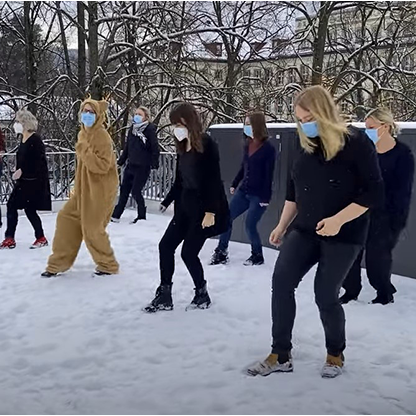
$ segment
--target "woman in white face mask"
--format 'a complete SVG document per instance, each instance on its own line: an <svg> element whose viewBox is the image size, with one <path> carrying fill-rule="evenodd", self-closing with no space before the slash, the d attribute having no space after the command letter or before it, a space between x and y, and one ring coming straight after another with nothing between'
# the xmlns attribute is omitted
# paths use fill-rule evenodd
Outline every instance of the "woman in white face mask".
<svg viewBox="0 0 416 416"><path fill-rule="evenodd" d="M161 205L161 211L165 211L171 203L175 201L175 211L174 216L159 245L161 282L154 299L144 310L148 312L156 312L162 310L173 310L173 303L171 293L174 270L174 257L176 248L183 242L182 253L182 258L195 284L195 295L191 303L190 308L206 309L212 304L208 293L202 265L198 256L207 238L220 234L228 228L229 220L229 213L227 200L221 178L218 148L216 144L203 130L199 116L195 108L190 103L180 103L170 112L170 120L173 126L178 155L177 160L175 181L168 195Z"/></svg>
<svg viewBox="0 0 416 416"><path fill-rule="evenodd" d="M126 165L123 176L123 180L121 184L119 201L114 210L112 217L112 222L118 223L123 213L131 193L137 204L137 218L133 220L133 224L146 219L146 207L142 192L150 175L151 169L158 169L159 165L159 147L157 135L157 128L151 121L150 111L145 107L140 107L136 109L131 128L129 130L124 150L118 161L118 165L122 166Z"/></svg>
<svg viewBox="0 0 416 416"><path fill-rule="evenodd" d="M16 134L21 136L22 139L17 152L16 161L16 170L12 177L15 182L14 188L10 196L7 206L7 227L4 240L0 246L0 249L12 249L16 247L15 236L18 220L18 210L24 209L27 217L31 223L35 231L35 241L30 248L39 248L49 245L44 235L41 220L36 211L51 211L51 200L48 170L45 150L41 136L36 133L38 123L33 114L26 109L22 109L16 115L16 121L14 125L14 130Z"/></svg>

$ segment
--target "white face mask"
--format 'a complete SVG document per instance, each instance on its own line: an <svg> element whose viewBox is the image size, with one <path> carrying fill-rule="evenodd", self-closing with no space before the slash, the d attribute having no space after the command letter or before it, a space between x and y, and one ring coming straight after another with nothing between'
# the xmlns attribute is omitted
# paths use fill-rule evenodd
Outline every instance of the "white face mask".
<svg viewBox="0 0 416 416"><path fill-rule="evenodd" d="M16 122L13 127L14 127L14 130L16 134L22 134L24 129L23 130L23 125L20 123Z"/></svg>
<svg viewBox="0 0 416 416"><path fill-rule="evenodd" d="M178 141L180 141L180 142L188 138L188 133L189 135L188 129L185 127L175 127L174 130L174 134Z"/></svg>

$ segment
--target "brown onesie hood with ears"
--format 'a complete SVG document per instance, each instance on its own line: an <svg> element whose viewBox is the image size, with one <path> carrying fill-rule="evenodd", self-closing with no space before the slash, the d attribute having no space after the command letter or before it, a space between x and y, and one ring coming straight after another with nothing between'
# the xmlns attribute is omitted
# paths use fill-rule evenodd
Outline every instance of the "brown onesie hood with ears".
<svg viewBox="0 0 416 416"><path fill-rule="evenodd" d="M61 211L58 216L52 256L50 257L47 270L55 274L69 269L75 259L74 254L78 252L81 243L83 239L97 266L97 270L110 273L117 273L119 267L112 250L106 229L112 214L119 184L116 160L111 137L105 128L106 113L108 106L107 102L88 99L81 104L81 112L87 103L93 108L97 119L91 129L81 125L76 147L77 161L77 167L74 192L70 199Z"/></svg>

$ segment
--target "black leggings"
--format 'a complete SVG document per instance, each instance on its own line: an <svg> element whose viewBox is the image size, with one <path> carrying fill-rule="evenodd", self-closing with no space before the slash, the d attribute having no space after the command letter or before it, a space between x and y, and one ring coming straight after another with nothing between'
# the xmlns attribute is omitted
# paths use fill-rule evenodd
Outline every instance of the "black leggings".
<svg viewBox="0 0 416 416"><path fill-rule="evenodd" d="M330 238L323 239L296 231L292 231L288 236L282 247L275 266L272 288L272 320L273 352L277 354L286 354L292 349L291 341L296 312L295 291L302 279L314 265L318 264L314 283L315 301L318 307L325 334L327 353L337 357L345 348L345 317L343 309L339 301L339 292L343 281L361 248L357 245L333 242Z"/></svg>
<svg viewBox="0 0 416 416"><path fill-rule="evenodd" d="M15 234L18 222L18 210L15 203L14 199L10 197L7 207L7 228L5 234L5 238L15 238ZM41 220L35 209L30 208L26 208L25 213L33 228L35 232L35 238L38 239L44 237L44 233Z"/></svg>
<svg viewBox="0 0 416 416"><path fill-rule="evenodd" d="M194 197L186 198L187 213L180 209L178 209L173 218L159 244L160 262L161 284L171 284L175 267L175 252L177 247L183 242L181 256L193 280L196 289L203 288L205 283L203 266L198 256L207 238L202 226L203 215L198 208L197 200Z"/></svg>

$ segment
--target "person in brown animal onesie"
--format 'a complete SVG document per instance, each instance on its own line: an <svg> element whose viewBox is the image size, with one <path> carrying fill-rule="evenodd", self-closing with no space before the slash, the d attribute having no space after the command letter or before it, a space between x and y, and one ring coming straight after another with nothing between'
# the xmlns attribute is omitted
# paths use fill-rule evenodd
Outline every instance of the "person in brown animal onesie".
<svg viewBox="0 0 416 416"><path fill-rule="evenodd" d="M96 265L96 270L94 274L98 276L116 274L120 269L112 250L106 228L110 220L119 183L115 156L111 137L105 128L105 118L108 105L106 101L96 101L88 98L82 103L80 116L81 126L76 147L77 167L74 192L57 217L56 230L52 249L53 253L49 258L47 268L41 277L52 277L71 268L76 258L83 239Z"/></svg>

